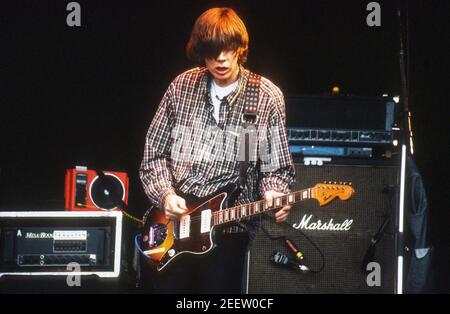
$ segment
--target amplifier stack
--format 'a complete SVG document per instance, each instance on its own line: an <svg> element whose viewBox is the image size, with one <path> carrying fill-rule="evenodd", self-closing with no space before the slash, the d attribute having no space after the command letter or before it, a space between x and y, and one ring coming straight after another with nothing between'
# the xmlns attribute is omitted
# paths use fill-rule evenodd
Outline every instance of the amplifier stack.
<svg viewBox="0 0 450 314"><path fill-rule="evenodd" d="M338 181L351 181L355 192L348 201L334 201L322 207L314 200L309 200L294 206L285 225L277 223L270 216L263 216L260 222L261 227L257 233L249 254L247 292L253 294L266 294L281 293L286 294L309 293L317 294L326 293L397 293L398 278L403 278L404 270L399 270L397 262L398 246L396 235L398 212L398 167L394 164L381 166L371 165L349 165L329 164L321 166L314 166L295 163L297 178L294 190L301 189L332 178ZM273 263L273 252L280 252L289 258L292 263L299 263L311 270L307 272ZM302 253L302 259L298 260L291 247L285 243L288 239Z"/></svg>
<svg viewBox="0 0 450 314"><path fill-rule="evenodd" d="M247 293L401 293L405 271L399 256L403 254L403 246L398 231L399 221L404 220L404 214L399 208L401 179L401 154L396 144L397 131L395 103L391 97L364 97L333 95L320 96L310 95L290 96L285 97L289 147L295 161L296 181L294 191L325 181L351 182L355 192L348 201L335 201L321 208L314 199L294 205L286 224L275 223L273 218L266 216L261 217L260 226L248 256L247 279Z"/></svg>
<svg viewBox="0 0 450 314"><path fill-rule="evenodd" d="M286 96L286 104L288 135L290 150L296 160L300 160L304 156L324 156L336 158L364 158L369 159L390 156L395 148L397 129L395 122L395 103L393 99L388 97L365 97L334 95L317 96L313 95Z"/></svg>

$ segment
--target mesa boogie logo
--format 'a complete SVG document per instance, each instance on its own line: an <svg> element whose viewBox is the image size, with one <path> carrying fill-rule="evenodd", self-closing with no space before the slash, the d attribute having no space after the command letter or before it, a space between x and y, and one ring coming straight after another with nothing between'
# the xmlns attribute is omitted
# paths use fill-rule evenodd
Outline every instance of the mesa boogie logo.
<svg viewBox="0 0 450 314"><path fill-rule="evenodd" d="M19 238L22 238L20 237L24 236L25 239L52 239L53 237L53 233L41 232L25 232L24 235L21 233L23 232L19 229L16 236Z"/></svg>
<svg viewBox="0 0 450 314"><path fill-rule="evenodd" d="M311 230L326 231L349 231L353 222L353 219L347 219L342 222L334 222L333 217L329 221L323 222L320 219L316 221L311 221L313 216L312 214L310 215L303 215L301 221L297 224L292 224L295 229Z"/></svg>

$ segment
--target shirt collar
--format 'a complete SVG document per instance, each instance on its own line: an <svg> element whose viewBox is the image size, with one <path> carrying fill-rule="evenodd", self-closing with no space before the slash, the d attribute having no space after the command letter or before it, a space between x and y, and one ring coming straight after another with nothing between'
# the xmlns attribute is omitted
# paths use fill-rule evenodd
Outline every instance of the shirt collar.
<svg viewBox="0 0 450 314"><path fill-rule="evenodd" d="M235 90L233 91L225 97L226 102L231 105L235 102L241 92L242 91L243 91L247 81L248 77L248 70L246 70L241 64L239 67L238 82L238 84ZM207 103L212 105L211 94L210 95L211 83L213 78L209 71L205 68L205 78L204 76L205 84L205 97L207 101Z"/></svg>

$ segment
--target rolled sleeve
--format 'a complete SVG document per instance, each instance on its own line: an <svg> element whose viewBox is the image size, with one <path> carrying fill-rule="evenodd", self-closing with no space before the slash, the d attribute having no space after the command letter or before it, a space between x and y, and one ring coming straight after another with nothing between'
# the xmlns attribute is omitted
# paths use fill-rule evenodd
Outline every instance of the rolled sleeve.
<svg viewBox="0 0 450 314"><path fill-rule="evenodd" d="M171 87L169 87L164 96L151 123L146 136L143 158L139 171L139 175L145 192L151 203L157 206L161 206L165 196L174 191L171 170L170 154L171 144L171 131L173 122L172 99Z"/></svg>

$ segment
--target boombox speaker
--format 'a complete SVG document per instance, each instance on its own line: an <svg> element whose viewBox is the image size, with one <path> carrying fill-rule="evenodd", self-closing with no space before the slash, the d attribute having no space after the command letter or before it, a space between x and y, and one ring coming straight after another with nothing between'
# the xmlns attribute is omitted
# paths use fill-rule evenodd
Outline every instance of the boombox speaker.
<svg viewBox="0 0 450 314"><path fill-rule="evenodd" d="M94 170L79 166L74 169L67 169L65 179L65 209L71 211L82 211L91 210L95 211L104 210L118 210L120 204L127 204L128 198L128 188L129 180L127 174L122 172Z"/></svg>
<svg viewBox="0 0 450 314"><path fill-rule="evenodd" d="M308 166L298 163L295 165L297 181L294 190L311 187L324 181L341 181L352 182L355 192L349 200L343 201L336 199L326 206L320 207L315 200L307 200L294 206L286 224L277 224L271 216L261 216L261 224L249 254L248 264L247 293L282 293L286 294L309 293L395 293L397 280L396 214L398 206L398 199L399 166L391 165L376 166L372 165L342 165ZM273 258L280 255L288 258L286 263L274 263ZM292 248L286 242L292 243L301 253L302 259L296 257ZM310 271L301 271L299 267L290 267L293 265L305 265Z"/></svg>

